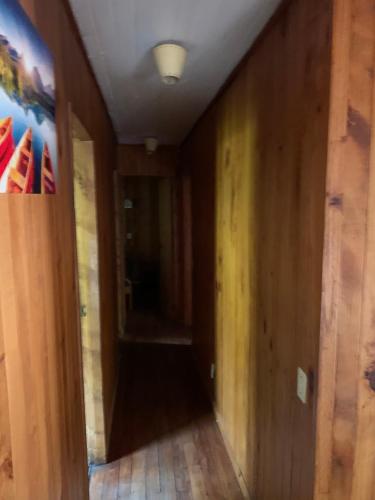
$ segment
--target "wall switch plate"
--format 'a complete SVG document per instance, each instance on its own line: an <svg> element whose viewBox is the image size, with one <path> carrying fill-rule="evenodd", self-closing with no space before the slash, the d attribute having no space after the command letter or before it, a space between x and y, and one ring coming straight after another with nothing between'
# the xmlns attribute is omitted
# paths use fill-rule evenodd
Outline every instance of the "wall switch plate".
<svg viewBox="0 0 375 500"><path fill-rule="evenodd" d="M299 367L298 366L297 373L297 395L303 404L307 404L308 386L308 378L305 372Z"/></svg>
<svg viewBox="0 0 375 500"><path fill-rule="evenodd" d="M211 364L210 375L211 379L214 379L215 375L215 364L213 363Z"/></svg>

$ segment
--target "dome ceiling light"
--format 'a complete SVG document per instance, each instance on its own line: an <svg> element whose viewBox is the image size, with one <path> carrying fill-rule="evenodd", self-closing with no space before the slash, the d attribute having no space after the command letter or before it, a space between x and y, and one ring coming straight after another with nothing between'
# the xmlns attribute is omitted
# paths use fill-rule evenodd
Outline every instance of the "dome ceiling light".
<svg viewBox="0 0 375 500"><path fill-rule="evenodd" d="M145 145L146 151L148 155L151 155L156 152L158 145L158 140L154 137L149 137L145 139Z"/></svg>
<svg viewBox="0 0 375 500"><path fill-rule="evenodd" d="M175 85L181 78L185 64L187 55L186 49L180 45L173 43L162 43L154 47L153 51L156 64L163 82L168 85Z"/></svg>

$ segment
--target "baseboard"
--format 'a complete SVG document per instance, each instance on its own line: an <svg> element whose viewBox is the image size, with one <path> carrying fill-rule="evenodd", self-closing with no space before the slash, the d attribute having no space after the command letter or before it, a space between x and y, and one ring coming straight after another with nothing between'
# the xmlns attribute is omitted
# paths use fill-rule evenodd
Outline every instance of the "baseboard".
<svg viewBox="0 0 375 500"><path fill-rule="evenodd" d="M233 451L226 437L225 432L222 425L220 417L217 412L215 407L214 409L215 419L222 437L225 447L239 483L241 491L243 495L245 500L255 500L253 496L250 495L250 492L245 480L244 476L240 468L235 459Z"/></svg>

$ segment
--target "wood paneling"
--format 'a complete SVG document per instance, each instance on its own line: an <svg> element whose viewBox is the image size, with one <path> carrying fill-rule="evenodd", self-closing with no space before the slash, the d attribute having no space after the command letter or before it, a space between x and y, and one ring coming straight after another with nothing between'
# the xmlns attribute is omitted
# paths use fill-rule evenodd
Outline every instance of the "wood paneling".
<svg viewBox="0 0 375 500"><path fill-rule="evenodd" d="M117 149L117 170L119 175L125 179L124 186L130 186L141 181L141 177L150 178L142 182L152 183L152 178L160 178L158 215L161 234L159 238L159 254L161 266L162 307L166 315L188 326L191 319L191 285L191 243L189 239L189 221L191 216L189 203L190 199L186 181L183 187L183 176L179 175L178 150L175 146L160 146L153 155L147 155L144 145L119 145ZM132 176L138 178L133 180Z"/></svg>
<svg viewBox="0 0 375 500"><path fill-rule="evenodd" d="M192 332L194 352L202 378L212 398L214 398L214 386L210 374L211 364L215 362L215 225L215 188L216 166L216 139L215 134L216 112L216 106L213 106L199 123L196 129L185 144L181 152L181 160L183 171L190 172L191 180L192 241L192 320L193 328Z"/></svg>
<svg viewBox="0 0 375 500"><path fill-rule="evenodd" d="M116 287L113 228L112 169L115 161L113 132L104 105L64 3L59 0L22 0L22 4L54 54L57 80L57 117L59 140L59 171L58 194L54 196L0 196L0 337L4 346L4 356L0 364L1 387L4 387L4 374L8 393L8 405L5 391L1 390L0 396L1 418L9 412L10 434L0 441L0 458L7 447L6 459L0 466L2 479L4 472L9 479L13 476L14 498L25 500L36 498L42 500L61 499L68 500L82 500L88 497L87 468L83 415L83 402L75 254L73 198L73 179L69 122L69 101L74 112L88 131L94 142L97 185L101 322L103 360L103 376L106 422L109 422L115 382Z"/></svg>
<svg viewBox="0 0 375 500"><path fill-rule="evenodd" d="M126 276L125 244L126 224L125 216L126 212L124 208L125 192L124 184L125 178L119 175L116 169L114 173L114 185L115 207L116 244L116 257L117 291L118 317L118 328L120 338L124 338L125 332L125 327L127 316L127 310L124 293L124 287Z"/></svg>
<svg viewBox="0 0 375 500"><path fill-rule="evenodd" d="M82 347L85 411L87 447L89 463L101 464L106 462L106 437L104 415L102 362L99 296L98 265L97 221L95 198L96 194L96 186L94 170L93 142L84 137L74 134L73 146L74 180L74 198L76 229L77 255L79 284L79 296L81 312L80 318Z"/></svg>
<svg viewBox="0 0 375 500"><path fill-rule="evenodd" d="M158 189L159 179L151 177L142 176L140 177L127 177L124 181L124 199L122 203L123 206L125 198L132 201L134 207L130 209L124 209L126 221L126 232L131 234L132 238L125 241L127 257L140 263L155 263L157 266L159 262L159 194ZM127 236L124 233L123 237Z"/></svg>
<svg viewBox="0 0 375 500"><path fill-rule="evenodd" d="M176 277L180 277L180 287L177 282L176 294L178 301L177 307L178 311L178 318L186 327L191 327L192 321L192 231L191 194L191 179L189 175L179 175L176 177L175 192L175 232L176 236L175 240L177 245L176 252Z"/></svg>
<svg viewBox="0 0 375 500"><path fill-rule="evenodd" d="M156 152L151 155L147 155L146 150L144 145L119 145L117 149L117 167L118 171L121 175L132 176L150 176L167 177L174 176L176 172L177 160L177 148L173 146L159 146Z"/></svg>
<svg viewBox="0 0 375 500"><path fill-rule="evenodd" d="M172 184L171 178L164 178L159 180L158 186L159 200L159 231L160 253L160 284L161 306L163 314L168 318L174 318L176 310L176 298L174 284L175 273L174 258L175 258L174 249L173 217L172 210L173 203Z"/></svg>
<svg viewBox="0 0 375 500"><path fill-rule="evenodd" d="M184 164L192 171L194 270L194 341L201 367L208 382L211 360L216 362L216 409L223 434L251 494L263 500L281 498L308 499L313 497L316 394L314 382L317 376L320 318L325 179L327 150L330 70L331 1L325 0L313 1L293 0L284 6L255 45L230 84L198 124L183 147ZM310 382L308 403L305 407L296 397L296 374L299 366L308 374ZM213 301L215 279L216 297Z"/></svg>
<svg viewBox="0 0 375 500"><path fill-rule="evenodd" d="M0 328L0 498L8 500L15 500L15 495L13 477L12 457L10 429L7 387L6 381L5 360L5 354L2 331ZM1 315L0 317L0 325L1 323Z"/></svg>
<svg viewBox="0 0 375 500"><path fill-rule="evenodd" d="M322 314L321 323L322 334L318 418L315 498L321 500L369 500L375 498L374 470L375 466L374 446L375 442L375 287L374 283L375 269L375 138L374 134L375 114L375 87L374 82L375 48L375 2L371 0L335 0L332 63L331 107L326 202Z"/></svg>
<svg viewBox="0 0 375 500"><path fill-rule="evenodd" d="M142 281L142 275L148 270L157 272L159 276L160 290L159 298L161 310L166 318L173 319L185 324L189 325L189 311L190 305L189 298L191 278L191 255L189 251L190 197L186 186L187 180L180 176L167 177L151 176L120 176L124 183L124 198L129 199L133 204L133 208L124 210L126 221L126 232L132 235L131 239L127 239L124 232L123 237L126 247L126 254L128 265L128 278L137 281Z"/></svg>

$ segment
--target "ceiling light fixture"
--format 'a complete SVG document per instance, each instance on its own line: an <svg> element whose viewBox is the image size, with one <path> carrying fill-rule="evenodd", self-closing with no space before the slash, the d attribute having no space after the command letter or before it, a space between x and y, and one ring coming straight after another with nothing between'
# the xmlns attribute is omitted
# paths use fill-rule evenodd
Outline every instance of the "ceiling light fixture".
<svg viewBox="0 0 375 500"><path fill-rule="evenodd" d="M163 82L168 85L176 84L181 78L186 61L187 53L186 49L180 45L173 43L163 43L154 47L153 51L157 67Z"/></svg>
<svg viewBox="0 0 375 500"><path fill-rule="evenodd" d="M156 152L158 145L158 140L154 137L149 137L145 139L145 145L146 151L148 155L151 155Z"/></svg>

